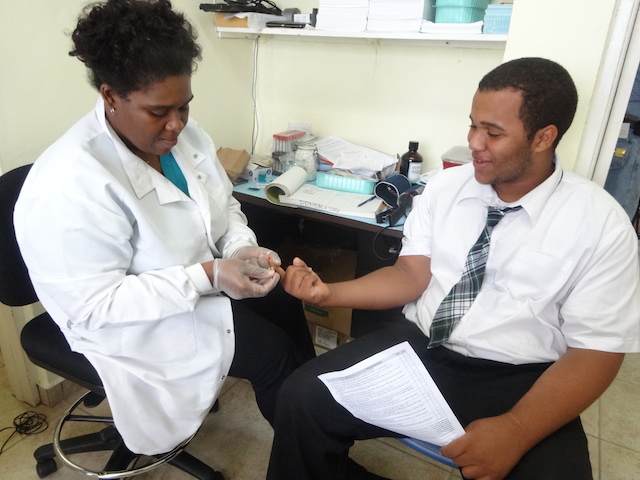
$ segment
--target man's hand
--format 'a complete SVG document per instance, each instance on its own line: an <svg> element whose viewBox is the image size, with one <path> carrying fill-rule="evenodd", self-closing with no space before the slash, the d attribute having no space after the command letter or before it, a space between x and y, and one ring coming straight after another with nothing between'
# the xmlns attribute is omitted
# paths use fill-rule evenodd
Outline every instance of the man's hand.
<svg viewBox="0 0 640 480"><path fill-rule="evenodd" d="M500 480L510 472L525 453L543 439L579 415L601 395L614 379L624 358L624 354L569 347L564 355L547 369L536 381L531 388L508 413L495 417L480 419L469 424L464 435L442 448L440 453L450 458L461 467L463 476L477 480Z"/></svg>
<svg viewBox="0 0 640 480"><path fill-rule="evenodd" d="M506 477L530 447L526 440L526 433L511 414L507 414L495 417L480 419L469 424L464 435L445 446L440 450L441 454L452 459L461 468L463 476L477 480L500 480Z"/></svg>
<svg viewBox="0 0 640 480"><path fill-rule="evenodd" d="M290 295L313 304L320 306L332 296L332 292L330 286L324 283L316 273L301 259L297 257L293 259L293 264L288 267L285 273L280 267L276 268L276 272L280 274L281 282L284 288Z"/></svg>

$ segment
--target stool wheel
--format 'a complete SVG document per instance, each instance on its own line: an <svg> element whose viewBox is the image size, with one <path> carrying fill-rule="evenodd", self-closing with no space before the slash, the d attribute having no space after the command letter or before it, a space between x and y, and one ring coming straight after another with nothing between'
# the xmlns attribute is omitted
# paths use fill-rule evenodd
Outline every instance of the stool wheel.
<svg viewBox="0 0 640 480"><path fill-rule="evenodd" d="M57 464L53 458L41 461L36 464L36 472L39 478L44 478L51 474L55 472L58 468Z"/></svg>

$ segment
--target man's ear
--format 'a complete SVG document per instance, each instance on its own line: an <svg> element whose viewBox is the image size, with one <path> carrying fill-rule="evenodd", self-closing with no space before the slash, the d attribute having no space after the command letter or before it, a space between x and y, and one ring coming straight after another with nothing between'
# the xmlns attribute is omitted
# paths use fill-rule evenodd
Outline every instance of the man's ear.
<svg viewBox="0 0 640 480"><path fill-rule="evenodd" d="M539 153L549 149L553 149L553 144L558 135L558 128L554 125L549 125L537 131L534 137L532 144L533 150L535 153Z"/></svg>

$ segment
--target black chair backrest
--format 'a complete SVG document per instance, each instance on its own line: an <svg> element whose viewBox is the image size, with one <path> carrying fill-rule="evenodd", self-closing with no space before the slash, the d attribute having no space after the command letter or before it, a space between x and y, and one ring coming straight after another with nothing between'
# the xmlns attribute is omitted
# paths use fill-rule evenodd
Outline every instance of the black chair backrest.
<svg viewBox="0 0 640 480"><path fill-rule="evenodd" d="M32 165L32 164L19 167L0 176L0 302L9 306L22 306L34 303L38 300L30 279L16 240L13 219L14 207L25 179Z"/></svg>
<svg viewBox="0 0 640 480"><path fill-rule="evenodd" d="M17 243L13 221L14 207L25 179L32 164L16 168L0 176L0 303L15 307L28 305L37 302L38 300ZM72 352L65 338L59 328L47 313L30 320L21 330L21 344L33 363L61 376L69 379L103 397L105 393L99 377L90 362L81 354Z"/></svg>

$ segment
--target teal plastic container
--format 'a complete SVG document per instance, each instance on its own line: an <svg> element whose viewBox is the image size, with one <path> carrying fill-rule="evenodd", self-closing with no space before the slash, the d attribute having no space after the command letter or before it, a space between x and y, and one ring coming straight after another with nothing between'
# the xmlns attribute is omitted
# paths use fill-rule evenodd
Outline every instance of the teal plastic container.
<svg viewBox="0 0 640 480"><path fill-rule="evenodd" d="M316 179L316 185L323 188L356 193L368 194L372 194L377 181L371 180L360 178L346 177L333 174L318 172Z"/></svg>
<svg viewBox="0 0 640 480"><path fill-rule="evenodd" d="M489 4L490 0L436 0L435 10L435 23L472 23L483 20L485 15L485 11Z"/></svg>
<svg viewBox="0 0 640 480"><path fill-rule="evenodd" d="M484 34L508 34L513 4L492 4L487 7L484 18L483 31Z"/></svg>

